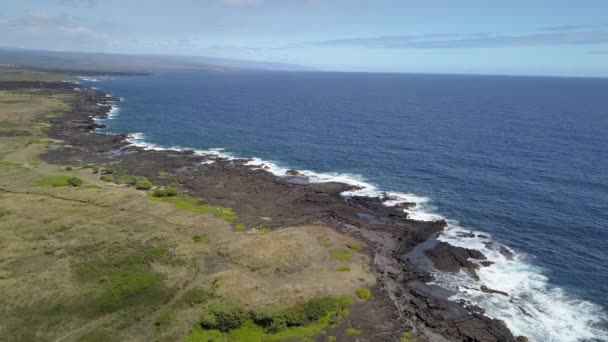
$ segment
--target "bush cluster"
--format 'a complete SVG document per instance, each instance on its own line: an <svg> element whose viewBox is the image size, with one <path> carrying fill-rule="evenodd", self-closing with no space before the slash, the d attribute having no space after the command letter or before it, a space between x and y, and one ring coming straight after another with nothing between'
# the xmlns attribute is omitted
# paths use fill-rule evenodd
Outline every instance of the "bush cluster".
<svg viewBox="0 0 608 342"><path fill-rule="evenodd" d="M100 179L101 180L105 182L109 182L113 181L113 176L110 174L105 174L101 176Z"/></svg>
<svg viewBox="0 0 608 342"><path fill-rule="evenodd" d="M149 190L152 188L152 184L149 180L143 179L138 179L140 180L136 180L134 185L136 189L141 190Z"/></svg>
<svg viewBox="0 0 608 342"><path fill-rule="evenodd" d="M178 192L177 193L177 188L173 186L162 186L164 187L159 187L155 188L152 194L155 197L170 197L177 196Z"/></svg>
<svg viewBox="0 0 608 342"><path fill-rule="evenodd" d="M370 289L366 288L361 288L356 291L357 296L358 296L361 300L368 301L371 299L372 295Z"/></svg>
<svg viewBox="0 0 608 342"><path fill-rule="evenodd" d="M246 311L234 305L224 302L211 302L206 311L201 318L201 326L206 329L211 329L218 330L225 333L240 328L246 321L252 321L258 326L262 327L266 333L274 334L291 327L302 327L316 322L322 319L327 319L332 322L338 318L344 312L344 308L353 304L353 299L349 296L343 297L330 297L313 299L306 303L283 309L275 308L265 308L254 311Z"/></svg>
<svg viewBox="0 0 608 342"><path fill-rule="evenodd" d="M83 183L82 179L81 179L77 177L71 177L67 179L67 183L69 186L78 187L82 185Z"/></svg>

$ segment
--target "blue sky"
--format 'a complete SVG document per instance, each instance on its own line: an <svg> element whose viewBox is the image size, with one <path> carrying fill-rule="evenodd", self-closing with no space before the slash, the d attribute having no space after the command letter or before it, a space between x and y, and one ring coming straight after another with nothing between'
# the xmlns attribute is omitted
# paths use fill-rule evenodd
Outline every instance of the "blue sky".
<svg viewBox="0 0 608 342"><path fill-rule="evenodd" d="M473 0L374 0L175 0L169 1L103 0L3 0L0 6L0 46L36 49L130 53L192 55L298 64L324 70L402 72L608 76L608 0L513 0L509 1Z"/></svg>

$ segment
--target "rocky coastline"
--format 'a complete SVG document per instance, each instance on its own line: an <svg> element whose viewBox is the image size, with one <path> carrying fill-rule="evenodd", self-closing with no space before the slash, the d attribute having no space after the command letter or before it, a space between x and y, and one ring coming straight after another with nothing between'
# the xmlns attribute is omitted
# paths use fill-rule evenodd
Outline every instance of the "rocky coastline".
<svg viewBox="0 0 608 342"><path fill-rule="evenodd" d="M373 289L373 300L354 309L351 316L363 329L362 339L373 341L398 341L402 331L410 331L427 337L431 341L526 341L524 337L515 337L502 321L485 316L481 308L448 300L452 293L439 287L427 284L433 279L433 270L453 272L463 269L474 275L477 267L484 267L485 256L479 252L436 242L421 250L420 245L432 240L447 226L445 221L417 221L408 218L407 210L412 204L403 203L392 207L383 205L385 198L355 197L345 198L341 193L352 188L351 185L336 182L309 184L293 181L298 175L297 170L291 170L283 177L278 177L260 168L246 165L248 160L230 160L211 155L199 155L193 151L151 150L131 145L126 135L107 135L94 132L103 126L94 120L108 117L112 103L120 100L111 95L73 83L5 82L3 88L38 88L51 93L66 93L72 95L71 105L72 110L61 116L50 119L49 136L64 142L59 148L50 149L40 157L47 162L65 165L80 165L88 163L105 164L148 178L156 184L177 183L180 190L197 197L204 197L210 204L234 208L247 226L277 229L290 226L321 224L362 239L371 247L367 251L371 258L373 271L380 285ZM408 256L416 249L432 263L432 268L423 267ZM492 295L509 295L483 287L479 290Z"/></svg>

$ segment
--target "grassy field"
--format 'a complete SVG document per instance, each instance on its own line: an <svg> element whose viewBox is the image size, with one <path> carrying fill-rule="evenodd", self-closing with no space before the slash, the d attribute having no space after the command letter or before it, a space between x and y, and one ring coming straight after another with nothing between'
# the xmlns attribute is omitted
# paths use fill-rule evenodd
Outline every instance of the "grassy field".
<svg viewBox="0 0 608 342"><path fill-rule="evenodd" d="M102 181L96 168L89 165L71 166L51 165L40 161L36 156L48 148L56 148L61 142L49 139L45 134L48 118L70 110L68 95L45 95L34 88L16 91L0 91L0 291L2 298L0 309L0 339L20 341L206 341L210 338L219 341L305 340L321 334L326 327L335 326L348 316L350 301L363 302L356 296L357 290L373 286L375 281L370 271L368 257L358 252L361 242L322 226L288 228L270 232L252 231L241 225L235 225L236 215L229 209L200 205L184 197L156 200L147 191L123 184Z"/></svg>
<svg viewBox="0 0 608 342"><path fill-rule="evenodd" d="M38 81L49 82L64 81L77 80L74 76L63 75L58 73L45 72L41 71L36 71L21 69L14 68L5 66L0 66L0 81Z"/></svg>

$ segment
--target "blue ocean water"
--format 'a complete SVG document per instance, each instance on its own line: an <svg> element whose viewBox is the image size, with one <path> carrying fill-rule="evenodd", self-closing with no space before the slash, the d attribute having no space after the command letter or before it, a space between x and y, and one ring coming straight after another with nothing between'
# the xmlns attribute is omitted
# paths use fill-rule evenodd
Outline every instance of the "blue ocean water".
<svg viewBox="0 0 608 342"><path fill-rule="evenodd" d="M118 115L106 122L110 133L139 133L136 140L159 146L175 146L206 150L217 147L236 157L257 157L281 166L366 181L377 189L419 196L421 213L428 212L450 219L452 229L483 231L517 253L516 260L498 260L481 278L494 288L504 289L512 295L511 301L463 293L460 297L480 304L492 315L505 319L511 329L540 341L607 340L608 280L608 79L343 73L231 72L162 73L145 77L128 77L85 82L124 98ZM456 289L471 279L461 276L438 280ZM463 241L457 243L482 246L483 241ZM456 241L453 233L447 240Z"/></svg>

